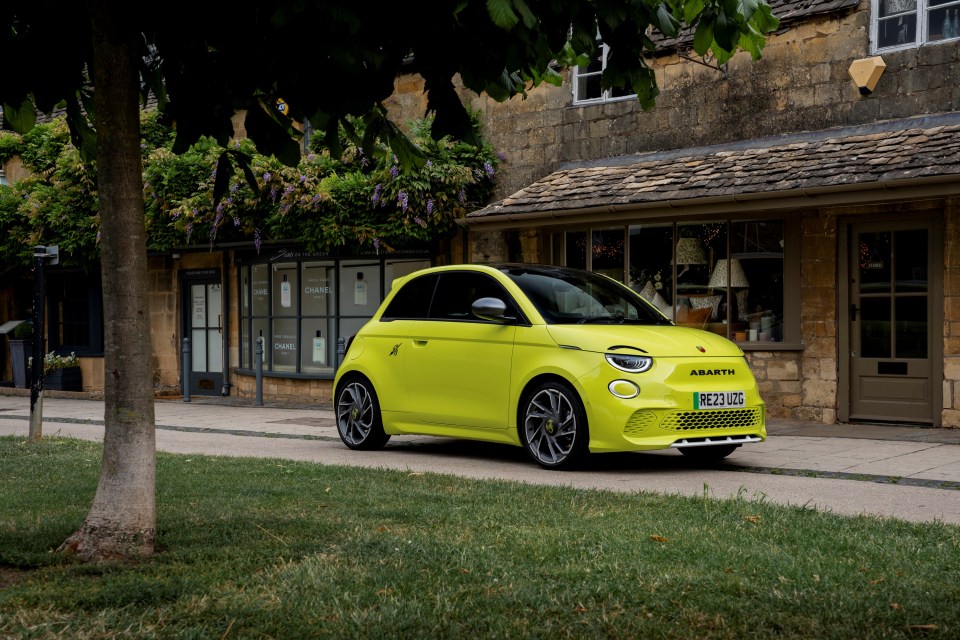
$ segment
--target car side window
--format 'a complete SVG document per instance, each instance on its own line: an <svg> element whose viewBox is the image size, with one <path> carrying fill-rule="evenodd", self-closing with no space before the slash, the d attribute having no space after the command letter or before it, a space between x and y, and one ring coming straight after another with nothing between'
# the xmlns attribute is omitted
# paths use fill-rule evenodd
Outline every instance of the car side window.
<svg viewBox="0 0 960 640"><path fill-rule="evenodd" d="M430 311L430 319L480 321L472 312L472 303L480 298L491 297L501 299L507 306L507 314L516 316L515 306L511 297L501 285L488 275L475 272L447 272L441 274Z"/></svg>
<svg viewBox="0 0 960 640"><path fill-rule="evenodd" d="M401 319L427 319L437 280L437 274L431 274L424 276L417 277L405 283L393 298L381 317L381 321L385 321Z"/></svg>

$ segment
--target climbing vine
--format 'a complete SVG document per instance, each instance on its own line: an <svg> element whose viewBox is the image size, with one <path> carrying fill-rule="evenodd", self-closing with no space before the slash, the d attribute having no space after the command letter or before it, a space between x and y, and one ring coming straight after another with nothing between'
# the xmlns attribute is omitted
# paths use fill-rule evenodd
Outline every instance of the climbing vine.
<svg viewBox="0 0 960 640"><path fill-rule="evenodd" d="M374 138L366 149L352 140L363 140L362 129L344 137L338 155L313 144L296 167L287 167L271 156L260 155L250 139L236 139L225 149L205 138L180 155L172 153L173 132L159 124L156 112L144 111L141 120L145 210L149 249L164 251L183 247L249 241L258 249L267 241L298 241L306 250L346 253L362 251L390 251L411 242L427 241L452 235L463 215L486 202L492 191L498 158L488 143L477 146L448 138L432 140L427 120L410 123L409 136L421 156L418 163L402 167L391 147ZM62 262L87 265L98 258L99 223L95 164L82 162L62 119L35 127L27 136L0 132L0 159L19 158L30 175L0 189L0 232L9 240L0 247L0 257L8 264L29 264L33 245L60 245ZM215 199L218 167L230 170L225 194ZM247 163L248 172L241 171L238 164L221 164L226 151Z"/></svg>

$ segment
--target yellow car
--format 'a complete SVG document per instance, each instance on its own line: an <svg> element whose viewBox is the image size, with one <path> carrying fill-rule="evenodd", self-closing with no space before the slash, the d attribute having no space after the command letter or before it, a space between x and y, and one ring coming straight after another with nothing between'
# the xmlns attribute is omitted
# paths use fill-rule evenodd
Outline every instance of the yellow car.
<svg viewBox="0 0 960 640"><path fill-rule="evenodd" d="M419 434L463 438L523 446L534 461L548 469L574 468L590 453L674 448L698 460L722 459L743 444L765 441L765 407L740 347L725 338L704 331L677 326L629 288L605 276L579 270L545 265L504 264L432 267L398 279L376 314L350 341L333 385L338 434L351 449L381 449L393 434Z"/></svg>

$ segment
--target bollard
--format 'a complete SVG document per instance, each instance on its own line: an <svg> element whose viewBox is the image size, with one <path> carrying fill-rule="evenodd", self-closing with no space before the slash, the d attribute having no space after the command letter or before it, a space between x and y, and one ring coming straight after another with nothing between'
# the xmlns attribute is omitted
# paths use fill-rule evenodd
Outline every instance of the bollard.
<svg viewBox="0 0 960 640"><path fill-rule="evenodd" d="M263 337L259 336L256 340L255 359L256 383L256 391L255 406L259 407L263 406L263 355L264 351L263 344Z"/></svg>
<svg viewBox="0 0 960 640"><path fill-rule="evenodd" d="M183 402L187 403L191 402L190 395L190 366L191 356L190 339L187 337L183 338L182 355L182 378Z"/></svg>
<svg viewBox="0 0 960 640"><path fill-rule="evenodd" d="M337 339L336 362L336 369L339 369L339 367L342 363L345 353L345 347L346 341L342 336Z"/></svg>

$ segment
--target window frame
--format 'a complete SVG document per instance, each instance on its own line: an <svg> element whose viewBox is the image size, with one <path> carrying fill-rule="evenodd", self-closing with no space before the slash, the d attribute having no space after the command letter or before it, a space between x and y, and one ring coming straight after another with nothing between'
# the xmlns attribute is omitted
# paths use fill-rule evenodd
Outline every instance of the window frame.
<svg viewBox="0 0 960 640"><path fill-rule="evenodd" d="M572 81L571 79L573 104L575 106L581 106L595 104L601 104L625 100L636 99L637 95L633 93L621 96L612 96L612 89L602 89L600 97L594 97L583 99L578 99L581 78L590 77L600 77L607 66L607 59L609 51L609 46L604 43L598 38L597 42L600 54L601 66L600 71L588 71L581 73L581 69L589 69L589 66L585 67L578 65L572 69Z"/></svg>
<svg viewBox="0 0 960 640"><path fill-rule="evenodd" d="M102 357L104 350L103 306L101 277L99 273L89 273L76 270L47 270L46 275L46 306L45 330L47 342L46 350L58 352L62 355L72 353L84 357ZM86 325L87 340L85 344L69 344L61 340L60 333L61 326L67 322L60 314L61 303L68 303L85 297L87 305L86 322L71 322L76 326ZM83 291L85 295L73 297L69 294ZM62 292L55 282L63 286Z"/></svg>
<svg viewBox="0 0 960 640"><path fill-rule="evenodd" d="M692 224L725 224L728 231L738 224L753 221L777 221L783 224L783 340L776 342L736 342L745 351L790 351L803 349L800 313L801 309L800 245L801 241L800 217L770 212L762 212L751 216L733 215L679 220L675 218L642 218L630 219L621 224L613 225L599 221L591 225L580 225L563 229L551 234L549 255L553 256L554 263L563 266L567 266L566 237L573 233L578 238L586 237L584 251L586 262L585 269L593 272L593 256L592 243L594 230L609 230L622 227L625 243L624 259L625 275L621 281L628 286L626 271L631 262L630 229L636 225L673 226L673 252L681 227ZM734 340L734 335L728 335L729 339Z"/></svg>
<svg viewBox="0 0 960 640"><path fill-rule="evenodd" d="M930 39L929 16L931 12L943 9L957 12L958 20L960 20L960 0L948 0L942 3L934 5L928 0L916 0L916 8L913 12L916 16L917 25L914 39L910 42L891 46L881 47L879 43L879 35L880 23L882 19L881 12L882 3L888 0L871 0L870 45L870 49L872 54L901 51L931 45L946 43L956 43L960 38L960 28L958 34L949 38Z"/></svg>

